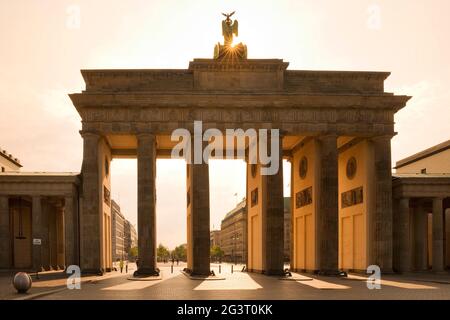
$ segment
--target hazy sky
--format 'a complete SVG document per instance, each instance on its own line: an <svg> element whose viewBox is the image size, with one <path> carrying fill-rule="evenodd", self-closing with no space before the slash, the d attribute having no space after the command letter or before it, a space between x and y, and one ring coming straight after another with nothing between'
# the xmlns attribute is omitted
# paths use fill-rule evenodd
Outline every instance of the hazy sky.
<svg viewBox="0 0 450 320"><path fill-rule="evenodd" d="M289 69L324 70L360 70L391 71L392 75L386 82L386 91L415 97L396 116L396 130L399 134L392 141L393 161L449 139L450 105L450 44L448 40L450 1L444 0L338 0L245 1L217 0L190 1L184 0L129 0L125 1L89 0L0 0L0 146L21 159L24 166L23 171L80 171L82 156L82 140L79 134L80 119L66 94L83 90L84 84L79 70L83 68L187 68L189 61L197 57L212 57L214 44L221 40L221 12L237 10L234 17L239 20L239 40L248 44L249 58L282 58L290 63ZM172 247L185 241L185 167L182 162L173 160L158 160L157 192L158 200L158 241ZM240 161L216 161L210 165L211 225L218 229L222 216L236 204L235 192L240 200L245 195L245 168ZM121 204L123 213L136 224L136 161L114 160L112 166L112 196Z"/></svg>

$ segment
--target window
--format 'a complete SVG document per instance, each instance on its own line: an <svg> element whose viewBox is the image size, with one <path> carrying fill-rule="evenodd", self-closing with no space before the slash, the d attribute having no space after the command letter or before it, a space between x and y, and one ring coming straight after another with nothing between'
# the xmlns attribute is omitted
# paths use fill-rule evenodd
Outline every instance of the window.
<svg viewBox="0 0 450 320"><path fill-rule="evenodd" d="M423 169L421 169L421 173L424 174L428 173L427 172L427 169L425 168Z"/></svg>
<svg viewBox="0 0 450 320"><path fill-rule="evenodd" d="M1 167L1 172L5 172L5 167Z"/></svg>

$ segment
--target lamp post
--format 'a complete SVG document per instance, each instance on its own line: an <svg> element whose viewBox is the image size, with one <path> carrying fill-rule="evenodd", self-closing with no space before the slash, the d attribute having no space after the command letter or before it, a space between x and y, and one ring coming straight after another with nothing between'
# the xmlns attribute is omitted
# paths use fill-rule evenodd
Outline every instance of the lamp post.
<svg viewBox="0 0 450 320"><path fill-rule="evenodd" d="M235 265L237 264L236 253L237 240L239 240L239 236L237 233L233 235L232 238L234 246L233 252L232 257L233 255L233 260Z"/></svg>
<svg viewBox="0 0 450 320"><path fill-rule="evenodd" d="M124 259L125 243L125 235L123 231L122 236L122 262Z"/></svg>

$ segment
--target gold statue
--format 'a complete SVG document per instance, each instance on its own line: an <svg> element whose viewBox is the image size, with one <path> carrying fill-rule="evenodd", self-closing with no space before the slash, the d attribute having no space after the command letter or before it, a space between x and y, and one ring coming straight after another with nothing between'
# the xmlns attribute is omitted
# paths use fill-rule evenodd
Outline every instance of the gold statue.
<svg viewBox="0 0 450 320"><path fill-rule="evenodd" d="M238 22L236 19L233 24L233 21L229 18L234 15L235 11L234 11L230 14L226 14L222 13L222 15L226 17L226 19L222 21L222 32L224 39L224 45L227 46L231 46L233 41L233 33L237 38L238 36Z"/></svg>
<svg viewBox="0 0 450 320"><path fill-rule="evenodd" d="M224 38L224 44L217 43L214 49L214 59L229 59L233 60L240 59L247 59L247 46L241 43L233 45L233 36L238 36L238 21L236 20L232 21L231 17L235 14L235 10L234 12L228 14L224 13L221 14L227 18L222 21L222 34Z"/></svg>

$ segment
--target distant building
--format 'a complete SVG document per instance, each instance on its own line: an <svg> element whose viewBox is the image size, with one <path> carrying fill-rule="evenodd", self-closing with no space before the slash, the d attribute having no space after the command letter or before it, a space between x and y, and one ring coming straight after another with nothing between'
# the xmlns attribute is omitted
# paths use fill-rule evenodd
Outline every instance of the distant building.
<svg viewBox="0 0 450 320"><path fill-rule="evenodd" d="M14 157L13 155L8 153L7 151L0 148L0 172L15 172L19 171L22 166L19 159Z"/></svg>
<svg viewBox="0 0 450 320"><path fill-rule="evenodd" d="M247 217L246 200L244 199L232 210L226 214L221 223L221 229L220 233L221 243L221 248L224 252L223 261L239 263L246 263L247 257Z"/></svg>
<svg viewBox="0 0 450 320"><path fill-rule="evenodd" d="M112 255L113 261L117 261L121 259L127 260L129 257L130 249L137 246L137 233L135 227L125 218L121 212L120 206L113 200L111 200L112 223L111 228L112 232Z"/></svg>
<svg viewBox="0 0 450 320"><path fill-rule="evenodd" d="M394 252L401 253L409 259L405 260L399 260L400 254L394 254L394 271L410 270L421 271L432 269L441 270L450 266L450 200L449 196L450 174L450 139L444 142L422 151L400 160L396 164L396 171L393 175L393 198L395 215L393 220L394 230ZM398 226L407 226L408 232L398 232ZM439 252L439 255L433 258L433 252Z"/></svg>
<svg viewBox="0 0 450 320"><path fill-rule="evenodd" d="M444 142L398 161L395 168L397 174L407 173L409 174L413 173L420 174L437 174L450 173L450 140Z"/></svg>
<svg viewBox="0 0 450 320"><path fill-rule="evenodd" d="M292 233L291 220L291 197L284 197L284 259L285 263L290 261L291 251L291 243L292 239L291 237Z"/></svg>
<svg viewBox="0 0 450 320"><path fill-rule="evenodd" d="M124 217L121 212L120 207L114 200L111 200L111 207L112 223L111 227L112 239L112 258L114 262L121 259L127 259L128 255L128 251L125 250L125 223L126 219Z"/></svg>
<svg viewBox="0 0 450 320"><path fill-rule="evenodd" d="M220 235L221 231L219 230L214 230L210 232L210 245L211 247L218 246L220 247L221 246Z"/></svg>
<svg viewBox="0 0 450 320"><path fill-rule="evenodd" d="M135 227L127 220L125 220L124 229L124 249L127 254L126 258L130 252L131 248L136 247L137 247L137 233Z"/></svg>
<svg viewBox="0 0 450 320"><path fill-rule="evenodd" d="M246 263L247 259L247 212L246 201L244 198L234 209L227 213L221 223L220 240L220 247L224 252L224 256L223 260L229 262ZM284 197L284 256L286 262L290 261L291 225L291 197Z"/></svg>

